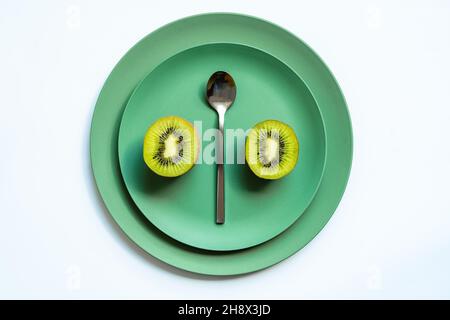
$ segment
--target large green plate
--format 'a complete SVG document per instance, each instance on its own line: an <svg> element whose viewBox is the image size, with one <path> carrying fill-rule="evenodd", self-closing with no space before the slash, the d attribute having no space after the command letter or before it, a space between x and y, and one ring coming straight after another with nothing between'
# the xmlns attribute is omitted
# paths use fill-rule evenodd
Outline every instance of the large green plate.
<svg viewBox="0 0 450 320"><path fill-rule="evenodd" d="M299 77L283 63L266 53L247 46L231 44L208 44L181 52L161 64L146 77L132 95L123 114L119 136L119 158L123 177L130 195L143 214L159 229L175 239L189 245L210 250L237 250L260 244L281 233L297 219L310 203L320 183L325 162L325 133L319 109L311 93ZM175 179L161 177L150 171L143 161L142 149L144 136L150 124L160 117L176 115L195 123L203 145L200 151L199 163L188 173ZM288 176L276 181L268 181L256 177L245 164L245 131L257 123L269 119L276 119L289 124L298 136L300 147L298 165ZM214 153L210 147L215 145L211 129L217 127L216 112L207 105L205 97L206 82L211 74L218 70L225 70L233 75L238 87L238 94L233 106L227 113L225 125L226 136L225 195L226 223L219 225L215 223L216 181L215 165L210 161Z"/></svg>
<svg viewBox="0 0 450 320"><path fill-rule="evenodd" d="M277 26L256 18L233 14L208 14L186 18L169 24L148 35L131 49L116 66L108 78L98 98L93 117L91 131L91 162L98 189L111 215L126 235L144 250L155 257L176 267L194 272L215 275L227 275L247 273L265 268L283 260L302 248L317 235L331 217L343 195L350 171L352 156L352 136L350 119L344 98L333 76L319 57L306 45L292 34ZM299 75L309 87L321 110L327 135L326 156L326 165L321 184L312 203L299 219L284 232L271 240L257 246L242 250L224 252L201 250L181 243L164 234L147 220L137 208L129 195L121 177L118 158L117 142L120 123L123 111L130 95L141 80L151 71L163 61L181 51L208 43L237 43L257 48L269 53L285 63Z"/></svg>

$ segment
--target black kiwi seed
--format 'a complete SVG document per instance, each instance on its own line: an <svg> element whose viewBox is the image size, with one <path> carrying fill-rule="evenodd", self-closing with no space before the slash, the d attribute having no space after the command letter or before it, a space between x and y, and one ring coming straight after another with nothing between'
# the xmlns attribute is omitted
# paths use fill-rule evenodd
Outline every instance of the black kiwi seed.
<svg viewBox="0 0 450 320"><path fill-rule="evenodd" d="M176 128L171 126L171 127L166 128L166 129L161 135L159 138L159 142L160 144L164 144L164 142L170 134L172 134L176 129Z"/></svg>
<svg viewBox="0 0 450 320"><path fill-rule="evenodd" d="M286 152L285 149L286 144L285 143L285 137L280 134L278 135L279 151L279 155L278 164L280 164L283 162L283 158ZM265 136L261 140L259 135L258 134L257 141L258 145L260 145L260 143L268 138L270 138L273 136L277 136L276 133L273 133L271 128L265 132ZM274 165L274 161L270 161L270 162L261 164L265 167L269 168ZM259 159L260 155L259 149L257 152L257 156Z"/></svg>
<svg viewBox="0 0 450 320"><path fill-rule="evenodd" d="M157 150L157 151L152 158L157 161L160 165L167 166L170 164L176 164L172 159L168 159L163 156L165 150L165 146L164 144L170 134L174 133L176 130L176 128L172 126L167 128L166 128L164 132L160 135L159 140L159 146ZM184 139L182 135L179 135L177 143L181 143ZM180 149L178 154L180 158L182 158L184 153L182 148Z"/></svg>

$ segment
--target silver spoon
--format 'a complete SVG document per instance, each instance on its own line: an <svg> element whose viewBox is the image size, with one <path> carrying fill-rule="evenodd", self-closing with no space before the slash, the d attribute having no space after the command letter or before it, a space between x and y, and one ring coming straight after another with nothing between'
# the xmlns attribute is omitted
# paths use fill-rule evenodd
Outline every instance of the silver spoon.
<svg viewBox="0 0 450 320"><path fill-rule="evenodd" d="M232 76L223 71L216 71L209 79L207 85L206 97L209 104L218 113L219 121L219 136L216 142L217 166L217 187L216 210L216 224L223 224L225 217L224 190L224 170L223 166L224 146L223 142L224 140L224 128L225 114L228 108L230 108L236 97L236 86Z"/></svg>

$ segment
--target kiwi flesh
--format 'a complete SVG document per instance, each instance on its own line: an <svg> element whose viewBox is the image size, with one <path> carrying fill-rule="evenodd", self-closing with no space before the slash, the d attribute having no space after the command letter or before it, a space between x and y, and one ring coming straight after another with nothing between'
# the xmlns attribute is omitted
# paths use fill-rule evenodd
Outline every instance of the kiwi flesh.
<svg viewBox="0 0 450 320"><path fill-rule="evenodd" d="M250 131L246 139L246 162L254 174L261 178L271 180L279 179L290 173L295 167L298 159L299 149L299 145L298 140L294 131L291 127L284 123L276 120L266 120L255 125Z"/></svg>
<svg viewBox="0 0 450 320"><path fill-rule="evenodd" d="M175 116L167 116L159 119L150 126L145 134L143 146L143 154L144 160L147 165L152 171L161 176L168 177L174 177L182 175L189 171L194 165L197 160L198 152L198 139L196 131L193 125L188 121L182 118Z"/></svg>

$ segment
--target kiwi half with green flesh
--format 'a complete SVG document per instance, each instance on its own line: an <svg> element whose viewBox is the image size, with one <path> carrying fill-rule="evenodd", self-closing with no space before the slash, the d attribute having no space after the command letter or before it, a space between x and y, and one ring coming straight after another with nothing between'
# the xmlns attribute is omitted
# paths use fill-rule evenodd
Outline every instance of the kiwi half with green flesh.
<svg viewBox="0 0 450 320"><path fill-rule="evenodd" d="M197 159L198 153L198 139L196 131L192 124L186 120L176 116L167 116L159 119L149 127L145 135L143 146L143 154L144 160L148 167L158 175L166 177L174 177L182 175L190 170L194 165Z"/></svg>
<svg viewBox="0 0 450 320"><path fill-rule="evenodd" d="M276 120L266 120L255 125L250 131L246 139L246 161L253 173L260 178L272 180L278 179L284 177L292 171L297 163L299 151L299 144L295 133L291 127L284 123Z"/></svg>

